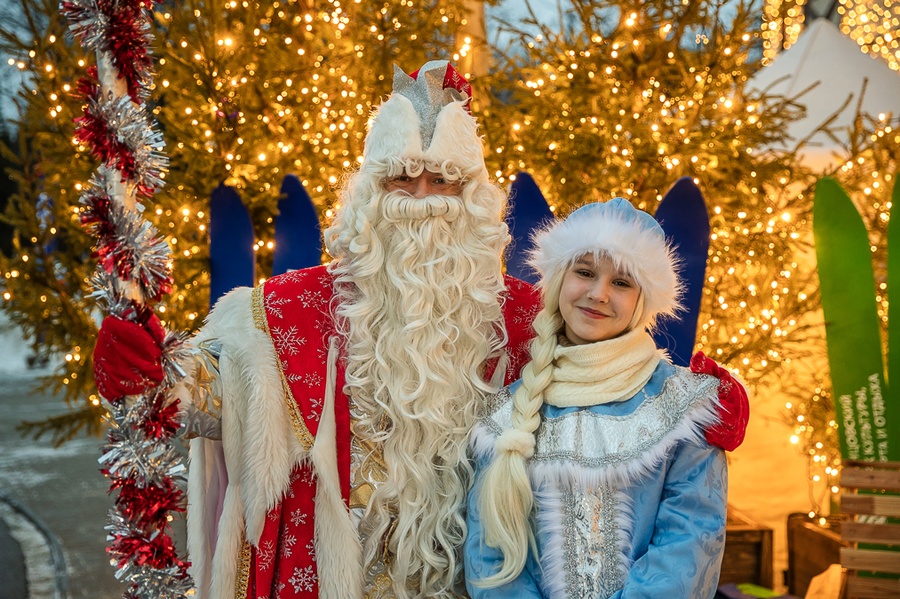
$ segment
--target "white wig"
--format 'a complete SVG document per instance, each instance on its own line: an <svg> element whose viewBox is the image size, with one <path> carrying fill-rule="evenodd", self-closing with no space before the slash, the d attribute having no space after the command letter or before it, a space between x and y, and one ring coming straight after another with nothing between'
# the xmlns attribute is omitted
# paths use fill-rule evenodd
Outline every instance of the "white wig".
<svg viewBox="0 0 900 599"><path fill-rule="evenodd" d="M636 209L624 198L615 198L607 202L588 204L573 212L563 221L553 223L534 235L534 248L530 257L530 264L541 276L540 286L545 287L555 274L568 268L581 256L590 254L598 258L605 255L633 278L643 293L645 322L651 324L660 316L674 316L681 308L680 302L683 286L678 274L679 265L675 254L658 222L647 213Z"/></svg>
<svg viewBox="0 0 900 599"><path fill-rule="evenodd" d="M430 61L411 76L395 66L392 94L380 107L370 120L361 172L378 176L397 175L407 168L407 173L413 176L420 174L425 167L455 178L487 180L488 176L484 161L482 144L475 120L467 110L472 88L447 61Z"/></svg>

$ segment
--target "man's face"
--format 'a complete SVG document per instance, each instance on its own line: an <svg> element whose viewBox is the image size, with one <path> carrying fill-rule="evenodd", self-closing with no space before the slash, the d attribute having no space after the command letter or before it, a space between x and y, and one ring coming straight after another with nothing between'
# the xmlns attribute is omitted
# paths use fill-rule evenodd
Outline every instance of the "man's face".
<svg viewBox="0 0 900 599"><path fill-rule="evenodd" d="M459 196L463 186L463 181L450 181L441 174L426 170L417 176L411 176L405 172L399 175L386 178L383 182L384 189L389 192L402 191L415 198L419 199L430 195Z"/></svg>

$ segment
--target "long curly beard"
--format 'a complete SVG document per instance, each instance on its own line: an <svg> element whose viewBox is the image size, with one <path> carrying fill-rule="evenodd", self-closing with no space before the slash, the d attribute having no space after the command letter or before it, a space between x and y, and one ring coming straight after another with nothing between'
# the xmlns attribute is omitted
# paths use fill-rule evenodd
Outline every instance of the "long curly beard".
<svg viewBox="0 0 900 599"><path fill-rule="evenodd" d="M397 597L454 597L462 569L458 553L465 537L464 503L472 474L466 451L468 437L486 393L492 390L482 377L485 361L506 343L499 298L504 288L499 259L509 236L497 210L489 209L500 190L482 183L465 188L463 198L438 196L416 199L401 193L381 192L367 208L374 223L353 241L366 250L350 260L343 259L333 270L337 277L338 315L343 324L347 351L346 386L356 417L354 437L380 450L386 469L383 480L368 480L374 489L361 526L365 538L364 555L368 566L383 560Z"/></svg>

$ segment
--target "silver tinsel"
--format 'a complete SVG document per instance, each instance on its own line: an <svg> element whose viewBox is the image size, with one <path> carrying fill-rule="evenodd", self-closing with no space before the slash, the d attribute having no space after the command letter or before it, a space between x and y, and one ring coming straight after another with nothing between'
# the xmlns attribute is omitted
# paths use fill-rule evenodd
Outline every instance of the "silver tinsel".
<svg viewBox="0 0 900 599"><path fill-rule="evenodd" d="M98 53L98 78L102 87L97 98L87 98L87 115L103 124L91 130L91 136L109 134L107 139L96 140L98 154L107 155L108 164L101 164L80 199L89 211L84 222L98 237L97 252L107 263L93 276L94 298L108 314L130 319L153 308L145 304L157 300L170 282L172 256L168 244L153 225L141 217L142 207L136 200L139 195L148 196L164 185L162 176L168 165L161 132L155 129L153 116L123 92L113 65L112 50L119 49L138 57L137 64L119 65L137 89L138 101L144 100L153 80L149 62L139 59L148 56L151 39L148 7L132 0L64 0L60 10L70 19L70 29L80 38L85 48ZM180 365L188 359L190 351L181 334L168 332L162 342L164 379L156 389L107 404L109 430L100 460L116 488L130 489L128 498L118 497L132 516L113 507L107 527L111 561L118 579L127 584L126 598L179 599L192 594L193 582L167 538L170 502L179 498L171 489L184 489L186 472L181 453L172 445L173 424L168 411L161 414L159 402L185 377ZM123 40L123 36L136 31L137 36ZM166 552L156 554L161 544Z"/></svg>
<svg viewBox="0 0 900 599"><path fill-rule="evenodd" d="M105 122L117 141L125 144L133 155L135 167L134 180L125 182L134 186L140 185L148 188L157 189L165 185L161 175L168 169L168 157L163 154L165 143L161 132L154 127L151 118L143 107L134 104L128 96L114 97L101 93L99 99L88 98L88 112Z"/></svg>
<svg viewBox="0 0 900 599"><path fill-rule="evenodd" d="M145 564L139 564L129 560L122 567L117 567L118 561L114 557L109 561L116 568L115 577L122 582L127 582L131 587L131 593L136 596L158 599L180 599L192 595L193 583L189 577L181 578L177 567L158 569ZM111 509L108 514L109 522L105 528L108 534L107 540L133 533L133 529L128 521L123 518L116 510Z"/></svg>
<svg viewBox="0 0 900 599"><path fill-rule="evenodd" d="M107 443L102 446L102 455L98 461L108 469L111 476L117 479L136 479L147 485L164 487L167 479L182 487L186 482L186 472L181 455L168 438L155 439L146 435L140 426L149 414L151 407L148 394L114 405L106 404L109 411Z"/></svg>
<svg viewBox="0 0 900 599"><path fill-rule="evenodd" d="M165 239L152 224L140 215L140 204L137 210L127 210L119 203L110 201L109 210L109 221L114 231L113 238L105 241L121 245L123 253L128 256L131 263L131 273L127 280L104 279L101 283L112 291L123 293L122 284L127 285L128 289L140 293L137 298L133 292L124 294L143 303L148 299L160 297L162 291L160 285L168 282L172 261L171 251ZM112 183L106 174L98 172L94 174L81 196L81 204L90 206L92 198L104 197L109 198L113 195Z"/></svg>
<svg viewBox="0 0 900 599"><path fill-rule="evenodd" d="M111 0L105 3L110 14L104 13L96 0L69 0L60 4L61 10L69 19L69 29L81 39L82 45L87 51L112 54L111 37L113 26L110 15L124 11L133 12L137 3L133 0ZM139 97L135 99L142 102L149 97L154 74L148 65L131 64L127 67L134 69ZM137 37L150 55L150 45L153 39L149 18L149 12L142 8L139 12L141 18L136 19Z"/></svg>

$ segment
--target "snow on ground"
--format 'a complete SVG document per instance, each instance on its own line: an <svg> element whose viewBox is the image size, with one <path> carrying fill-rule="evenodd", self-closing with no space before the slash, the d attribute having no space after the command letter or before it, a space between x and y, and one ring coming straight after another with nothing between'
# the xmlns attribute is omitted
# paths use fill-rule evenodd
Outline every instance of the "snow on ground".
<svg viewBox="0 0 900 599"><path fill-rule="evenodd" d="M34 355L31 349L30 344L23 336L22 332L15 324L10 322L8 315L0 310L0 375L7 376L14 376L33 377L40 374L48 374L51 370L51 366L43 366L39 368L31 368L28 363L28 359Z"/></svg>

